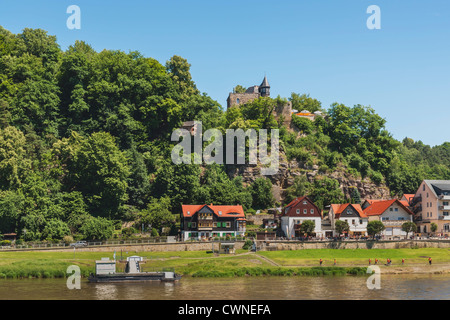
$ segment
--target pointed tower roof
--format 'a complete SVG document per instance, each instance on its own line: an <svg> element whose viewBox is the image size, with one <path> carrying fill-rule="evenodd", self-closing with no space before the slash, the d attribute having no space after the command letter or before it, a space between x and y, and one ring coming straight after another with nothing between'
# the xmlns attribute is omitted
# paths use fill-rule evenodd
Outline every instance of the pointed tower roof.
<svg viewBox="0 0 450 320"><path fill-rule="evenodd" d="M265 76L263 81L260 86L261 87L270 87L270 86L267 80L267 77Z"/></svg>

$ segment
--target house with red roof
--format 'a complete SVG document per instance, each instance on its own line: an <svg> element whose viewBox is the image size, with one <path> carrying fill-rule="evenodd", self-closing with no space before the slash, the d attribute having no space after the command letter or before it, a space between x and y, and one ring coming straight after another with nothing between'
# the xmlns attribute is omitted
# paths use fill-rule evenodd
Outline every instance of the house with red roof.
<svg viewBox="0 0 450 320"><path fill-rule="evenodd" d="M280 216L280 221L281 229L284 233L287 238L303 237L304 236L300 231L300 227L303 222L307 220L315 221L315 231L316 236L322 236L322 230L321 226L322 222L322 212L308 197L304 196L303 197L299 197L290 202L289 204L284 207Z"/></svg>
<svg viewBox="0 0 450 320"><path fill-rule="evenodd" d="M384 225L386 229L382 233L383 236L406 236L406 233L401 229L403 224L407 221L413 221L413 212L401 201L397 199L387 200L373 202L371 205L364 209L364 213L368 216L369 222L376 220L381 221Z"/></svg>
<svg viewBox="0 0 450 320"><path fill-rule="evenodd" d="M246 228L246 220L244 211L241 205L209 205L203 204L201 205L182 205L181 221L180 225L181 231L181 237L183 241L190 239L195 239L199 240L204 239L208 239L212 237L224 237L228 236L233 237L240 236L244 236Z"/></svg>
<svg viewBox="0 0 450 320"><path fill-rule="evenodd" d="M360 204L345 203L347 204L331 204L330 207L329 215L333 231L335 228L335 223L337 220L346 221L350 227L347 235L360 236L367 236L367 231L368 217L364 212ZM334 231L334 236L341 236L338 234Z"/></svg>

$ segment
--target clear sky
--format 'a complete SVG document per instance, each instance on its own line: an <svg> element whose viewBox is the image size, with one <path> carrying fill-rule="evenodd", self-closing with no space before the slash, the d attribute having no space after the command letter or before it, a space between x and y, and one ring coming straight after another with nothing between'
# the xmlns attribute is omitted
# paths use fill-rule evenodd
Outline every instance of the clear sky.
<svg viewBox="0 0 450 320"><path fill-rule="evenodd" d="M28 0L0 0L0 25L14 33L19 33L26 27L43 29L56 36L63 51L77 40L84 40L96 50L117 49L127 52L137 50L145 56L155 58L163 64L173 55L180 55L191 63L191 72L199 90L206 93L226 108L226 98L235 85L240 84L246 87L260 84L266 74L270 83L272 96L290 97L291 92L306 93L322 102L323 107L328 108L334 101L350 106L360 104L373 107L387 122L386 127L399 141L407 136L431 145L436 145L450 140L450 1L446 0L312 0L308 1L296 0L242 0L238 1L194 0L137 1L61 0L34 1ZM66 12L68 5L78 5L81 10L81 30L67 29L66 22L70 15ZM381 30L369 30L365 23L371 15L365 11L371 5L378 5L381 10Z"/></svg>

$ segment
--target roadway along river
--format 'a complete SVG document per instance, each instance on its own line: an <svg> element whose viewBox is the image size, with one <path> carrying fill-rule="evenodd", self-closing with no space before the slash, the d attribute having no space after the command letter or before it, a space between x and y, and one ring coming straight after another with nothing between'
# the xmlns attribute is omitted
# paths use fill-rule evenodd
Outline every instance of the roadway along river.
<svg viewBox="0 0 450 320"><path fill-rule="evenodd" d="M68 289L66 285L66 279L38 279L0 280L0 300L44 300L48 299L53 300L141 300L237 300L306 300L310 299L319 300L334 299L345 300L398 299L402 300L419 299L432 300L441 299L450 300L450 275L381 275L381 289L368 290L366 283L368 277L361 276L323 277L254 277L232 278L184 278L178 283L117 283L95 284L82 280L80 289Z"/></svg>

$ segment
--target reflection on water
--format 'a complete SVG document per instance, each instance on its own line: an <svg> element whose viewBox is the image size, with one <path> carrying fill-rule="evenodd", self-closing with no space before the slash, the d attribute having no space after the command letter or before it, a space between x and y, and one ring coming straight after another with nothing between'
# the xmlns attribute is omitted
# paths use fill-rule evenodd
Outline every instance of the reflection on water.
<svg viewBox="0 0 450 320"><path fill-rule="evenodd" d="M134 283L90 283L82 281L80 290L71 290L67 288L65 279L42 279L0 280L0 300L17 299L27 299L40 300L44 299L59 300L129 300L224 300L305 300L312 299L316 300L327 299L351 300L390 299L408 300L413 299L450 299L450 275L386 275L381 277L381 290L369 290L366 286L367 277L252 277L211 279L203 278L183 278L179 283L148 282Z"/></svg>

